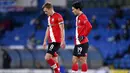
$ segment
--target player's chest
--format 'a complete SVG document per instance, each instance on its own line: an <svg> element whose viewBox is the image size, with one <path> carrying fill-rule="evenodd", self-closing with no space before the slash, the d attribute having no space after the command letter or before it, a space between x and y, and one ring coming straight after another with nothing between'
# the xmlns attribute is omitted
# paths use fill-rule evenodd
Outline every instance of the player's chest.
<svg viewBox="0 0 130 73"><path fill-rule="evenodd" d="M57 19L54 17L49 17L48 19L48 23L53 24L57 24Z"/></svg>
<svg viewBox="0 0 130 73"><path fill-rule="evenodd" d="M81 21L82 20L78 19L76 21L76 26L80 26L81 25Z"/></svg>

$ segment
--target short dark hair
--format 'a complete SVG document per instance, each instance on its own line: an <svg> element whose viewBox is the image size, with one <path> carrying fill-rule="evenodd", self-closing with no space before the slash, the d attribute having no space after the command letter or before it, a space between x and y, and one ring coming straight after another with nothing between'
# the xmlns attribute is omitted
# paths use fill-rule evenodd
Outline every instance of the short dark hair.
<svg viewBox="0 0 130 73"><path fill-rule="evenodd" d="M53 8L52 4L48 2L49 3L45 3L42 7L43 8L47 8L48 9Z"/></svg>
<svg viewBox="0 0 130 73"><path fill-rule="evenodd" d="M77 1L77 2L72 3L72 7L74 7L74 8L82 10L83 6L81 2Z"/></svg>

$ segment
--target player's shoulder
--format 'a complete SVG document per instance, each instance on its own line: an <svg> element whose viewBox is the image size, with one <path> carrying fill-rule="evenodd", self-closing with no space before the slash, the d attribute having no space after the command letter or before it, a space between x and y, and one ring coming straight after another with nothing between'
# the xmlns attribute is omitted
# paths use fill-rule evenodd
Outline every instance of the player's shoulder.
<svg viewBox="0 0 130 73"><path fill-rule="evenodd" d="M81 13L80 19L87 19L87 16L83 13L82 15Z"/></svg>
<svg viewBox="0 0 130 73"><path fill-rule="evenodd" d="M81 18L87 18L87 16L83 13L81 16Z"/></svg>
<svg viewBox="0 0 130 73"><path fill-rule="evenodd" d="M56 12L55 15L58 17L62 17L62 15L61 14Z"/></svg>

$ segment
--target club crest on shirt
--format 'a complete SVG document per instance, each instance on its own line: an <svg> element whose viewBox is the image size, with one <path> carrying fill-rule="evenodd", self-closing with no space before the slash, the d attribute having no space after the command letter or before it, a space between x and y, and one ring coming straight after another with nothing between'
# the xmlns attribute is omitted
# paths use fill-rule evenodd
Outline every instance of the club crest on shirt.
<svg viewBox="0 0 130 73"><path fill-rule="evenodd" d="M78 23L80 23L80 20L78 20Z"/></svg>
<svg viewBox="0 0 130 73"><path fill-rule="evenodd" d="M54 22L54 18L53 17L51 21Z"/></svg>

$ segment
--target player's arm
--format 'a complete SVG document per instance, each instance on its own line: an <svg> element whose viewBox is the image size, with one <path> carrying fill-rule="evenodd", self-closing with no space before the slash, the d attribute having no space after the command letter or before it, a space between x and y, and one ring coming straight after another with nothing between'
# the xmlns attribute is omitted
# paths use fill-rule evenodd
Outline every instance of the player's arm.
<svg viewBox="0 0 130 73"><path fill-rule="evenodd" d="M49 27L47 27L44 39L43 44L43 49L46 49L47 42L48 36Z"/></svg>
<svg viewBox="0 0 130 73"><path fill-rule="evenodd" d="M88 35L92 29L92 26L88 20L85 20L84 23L86 27L86 36L88 36Z"/></svg>
<svg viewBox="0 0 130 73"><path fill-rule="evenodd" d="M61 41L65 41L65 32L64 29L65 31L64 27L64 23L62 23L60 24L61 36Z"/></svg>
<svg viewBox="0 0 130 73"><path fill-rule="evenodd" d="M60 24L61 36L61 48L65 48L65 34L64 27L64 23L62 23Z"/></svg>
<svg viewBox="0 0 130 73"><path fill-rule="evenodd" d="M61 31L60 34L61 32L61 48L65 48L65 33L64 29L65 31L64 26L64 22L62 16L59 16L58 19L59 26Z"/></svg>
<svg viewBox="0 0 130 73"><path fill-rule="evenodd" d="M84 29L85 33L85 37L86 35L87 37L90 32L92 28L91 24L85 16L82 20L81 18L81 24L83 25L80 25L86 29Z"/></svg>

